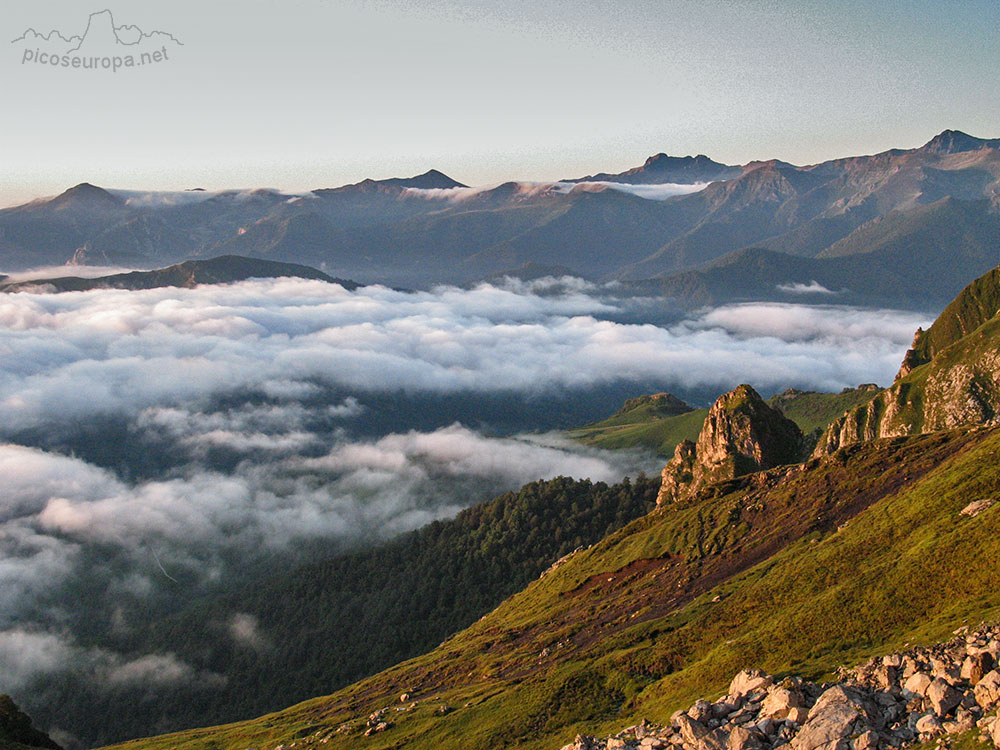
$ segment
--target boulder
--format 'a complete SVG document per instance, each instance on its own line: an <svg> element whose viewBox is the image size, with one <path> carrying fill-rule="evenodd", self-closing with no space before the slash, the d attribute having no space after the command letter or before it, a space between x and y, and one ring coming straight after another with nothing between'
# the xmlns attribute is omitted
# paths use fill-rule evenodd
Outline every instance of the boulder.
<svg viewBox="0 0 1000 750"><path fill-rule="evenodd" d="M985 675L975 686L974 691L974 696L977 703L984 711L989 710L1000 701L1000 671L994 670Z"/></svg>
<svg viewBox="0 0 1000 750"><path fill-rule="evenodd" d="M990 732L990 737L994 743L995 747L1000 748L1000 716L993 722Z"/></svg>
<svg viewBox="0 0 1000 750"><path fill-rule="evenodd" d="M932 680L929 675L923 672L914 672L905 682L902 689L911 696L915 695L923 697L927 694L927 691L931 684Z"/></svg>
<svg viewBox="0 0 1000 750"><path fill-rule="evenodd" d="M878 733L869 730L862 733L852 740L851 745L851 750L877 750L879 738Z"/></svg>
<svg viewBox="0 0 1000 750"><path fill-rule="evenodd" d="M753 669L740 671L733 679L729 687L729 694L733 696L743 696L760 689L766 688L770 686L774 683L774 678L761 670Z"/></svg>
<svg viewBox="0 0 1000 750"><path fill-rule="evenodd" d="M661 476L661 486L657 499L658 507L695 496L699 489L710 484L798 461L803 447L803 436L797 425L765 402L753 388L744 384L718 398L711 408L695 445L686 440L677 446L674 456L664 469Z"/></svg>
<svg viewBox="0 0 1000 750"><path fill-rule="evenodd" d="M937 717L932 713L927 713L919 718L916 722L915 729L920 735L931 737L936 736L942 733L942 726Z"/></svg>
<svg viewBox="0 0 1000 750"><path fill-rule="evenodd" d="M866 731L879 729L881 722L876 708L867 700L862 692L854 688L841 685L835 685L824 692L809 712L809 717L799 732L791 741L792 750L849 750L853 737Z"/></svg>
<svg viewBox="0 0 1000 750"><path fill-rule="evenodd" d="M758 735L742 727L736 727L733 728L729 734L727 745L727 750L762 750L763 743Z"/></svg>
<svg viewBox="0 0 1000 750"><path fill-rule="evenodd" d="M573 743L563 746L560 750L594 750L597 746L597 742L595 738L581 735L577 735Z"/></svg>
<svg viewBox="0 0 1000 750"><path fill-rule="evenodd" d="M689 717L700 723L705 724L713 717L713 713L712 704L704 700L699 700L686 712Z"/></svg>
<svg viewBox="0 0 1000 750"><path fill-rule="evenodd" d="M727 750L730 733L728 730L720 727L710 731L700 738L696 746L697 750Z"/></svg>
<svg viewBox="0 0 1000 750"><path fill-rule="evenodd" d="M675 721L681 736L686 744L692 747L696 746L699 740L708 734L708 729L702 724L692 719L686 714L681 714Z"/></svg>
<svg viewBox="0 0 1000 750"><path fill-rule="evenodd" d="M960 674L962 679L969 681L970 684L974 686L980 682L984 675L990 672L994 665L994 661L992 655L987 652L981 652L968 655L962 665Z"/></svg>
<svg viewBox="0 0 1000 750"><path fill-rule="evenodd" d="M926 699L928 705L938 717L944 717L956 708L962 702L963 694L943 679L939 677L933 680L927 690Z"/></svg>
<svg viewBox="0 0 1000 750"><path fill-rule="evenodd" d="M803 695L797 690L775 685L769 689L767 695L761 705L760 717L782 720L787 719L792 709L806 707L806 702Z"/></svg>

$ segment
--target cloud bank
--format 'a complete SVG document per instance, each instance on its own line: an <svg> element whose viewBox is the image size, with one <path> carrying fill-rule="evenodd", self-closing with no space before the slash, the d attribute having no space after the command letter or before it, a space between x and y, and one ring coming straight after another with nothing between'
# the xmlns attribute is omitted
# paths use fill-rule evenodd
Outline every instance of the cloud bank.
<svg viewBox="0 0 1000 750"><path fill-rule="evenodd" d="M545 393L579 394L621 383L656 384L659 389L720 392L746 381L765 391L794 387L833 391L862 382L889 382L922 316L892 311L776 304L735 305L702 312L669 326L615 322L648 300L618 300L613 289L573 279L550 279L410 293L370 286L351 292L323 282L283 279L184 289L0 294L0 561L0 671L17 690L64 670L91 670L111 689L214 680L170 653L130 654L78 646L65 602L87 590L86 616L127 631L130 618L266 569L397 535L536 479L565 475L610 482L659 465L647 455L588 450L551 435L498 436L460 423L413 431L384 421L396 406L423 397L467 397L470 424L479 402L545 400ZM267 649L267 638L253 619L236 611L218 634L241 649ZM68 444L37 439L74 434L91 452L71 454ZM144 471L138 465L159 454L172 460ZM110 459L106 442L126 441ZM118 425L113 438L102 420Z"/></svg>
<svg viewBox="0 0 1000 750"><path fill-rule="evenodd" d="M326 384L360 394L367 391L536 393L547 388L586 388L622 380L721 390L748 379L763 390L791 386L835 390L864 381L889 382L917 325L927 325L926 317L908 313L772 304L732 306L712 311L670 327L617 323L607 319L628 304L581 289L543 296L528 290L485 285L469 290L446 288L415 295L374 286L351 292L322 282L278 280L181 290L165 289L131 292L112 290L63 294L11 294L0 297L0 353L7 364L0 375L0 420L9 431L102 413L136 415L145 408L205 403L207 398L239 388L295 397Z"/></svg>

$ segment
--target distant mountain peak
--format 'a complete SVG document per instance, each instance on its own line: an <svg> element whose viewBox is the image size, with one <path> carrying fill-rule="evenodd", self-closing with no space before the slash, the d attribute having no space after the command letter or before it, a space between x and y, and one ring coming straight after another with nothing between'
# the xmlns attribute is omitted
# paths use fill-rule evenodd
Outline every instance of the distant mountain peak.
<svg viewBox="0 0 1000 750"><path fill-rule="evenodd" d="M719 166L725 166L711 159L705 155L701 154L694 156L687 155L682 157L674 156L661 152L647 158L643 166L647 168L661 166L678 166L687 164L694 166L712 165Z"/></svg>
<svg viewBox="0 0 1000 750"><path fill-rule="evenodd" d="M1000 148L1000 139L981 139L958 130L946 129L932 139L919 150L939 154L951 154L978 150L986 147L993 148Z"/></svg>
<svg viewBox="0 0 1000 750"><path fill-rule="evenodd" d="M410 178L402 178L408 183L407 187L426 188L449 188L468 187L436 169L431 169L424 173Z"/></svg>
<svg viewBox="0 0 1000 750"><path fill-rule="evenodd" d="M703 154L695 156L672 156L662 152L648 157L642 165L619 173L601 173L564 181L571 182L605 181L638 184L672 183L689 184L713 182L739 176L742 168L719 163Z"/></svg>
<svg viewBox="0 0 1000 750"><path fill-rule="evenodd" d="M72 187L50 200L50 204L57 207L74 206L96 206L119 207L124 206L124 201L104 189L87 182L83 182Z"/></svg>
<svg viewBox="0 0 1000 750"><path fill-rule="evenodd" d="M338 193L361 192L381 192L398 193L407 188L428 189L446 189L468 187L435 169L431 169L426 172L412 177L399 177L376 180L371 178L367 178L357 183L350 184L335 188L312 191L320 195Z"/></svg>

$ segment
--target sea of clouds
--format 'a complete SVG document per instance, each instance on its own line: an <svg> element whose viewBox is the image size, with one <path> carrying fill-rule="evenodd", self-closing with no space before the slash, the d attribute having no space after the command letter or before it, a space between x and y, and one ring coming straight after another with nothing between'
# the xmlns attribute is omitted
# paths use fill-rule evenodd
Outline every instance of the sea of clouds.
<svg viewBox="0 0 1000 750"><path fill-rule="evenodd" d="M95 606L159 596L164 587L203 591L275 559L289 560L391 537L533 480L564 475L611 482L653 466L648 455L589 450L553 434L496 434L458 423L427 430L383 429L376 434L362 430L376 395L466 394L526 399L549 390L579 394L617 382L656 383L668 390L721 392L745 381L766 392L791 387L837 390L863 382L889 383L917 325L927 325L925 316L896 311L780 304L747 304L706 310L670 325L619 322L637 302L615 298L614 289L572 280L443 288L417 294L370 286L352 292L321 282L282 279L185 289L0 294L0 645L0 669L10 690L21 690L70 663L113 683L211 679L168 654L148 654L136 660L76 643L61 597L85 579ZM150 444L173 459L161 471L130 471L129 462L142 456L119 451L111 461L85 457L40 436L90 431L111 419L141 446ZM266 638L234 612L232 636Z"/></svg>

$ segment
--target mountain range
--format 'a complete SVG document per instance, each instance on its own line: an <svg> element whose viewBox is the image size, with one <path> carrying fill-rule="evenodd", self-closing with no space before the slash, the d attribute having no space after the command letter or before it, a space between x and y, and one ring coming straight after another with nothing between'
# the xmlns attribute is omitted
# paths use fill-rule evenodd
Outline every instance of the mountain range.
<svg viewBox="0 0 1000 750"><path fill-rule="evenodd" d="M65 292L70 291L86 291L98 289L118 289L131 291L165 287L177 287L190 288L204 284L230 283L257 278L274 278L287 277L316 280L338 284L350 291L357 288L358 284L347 280L336 279L308 266L235 256L221 256L213 259L188 261L161 269L120 273L94 277L65 276L23 280L0 278L0 292L37 291Z"/></svg>
<svg viewBox="0 0 1000 750"><path fill-rule="evenodd" d="M594 280L625 282L622 289L672 298L681 306L749 299L827 301L941 309L968 281L1000 262L1000 142L947 129L921 147L798 166L775 160L731 166L704 157L652 156L639 168L548 183L509 182L489 188L471 188L433 169L416 177L373 180L293 196L270 190L146 194L105 189L84 183L56 196L0 211L0 265L5 271L70 263L155 268L187 260L232 255L311 265L332 276L415 287L444 283L468 283L504 275L537 275L539 267Z"/></svg>

